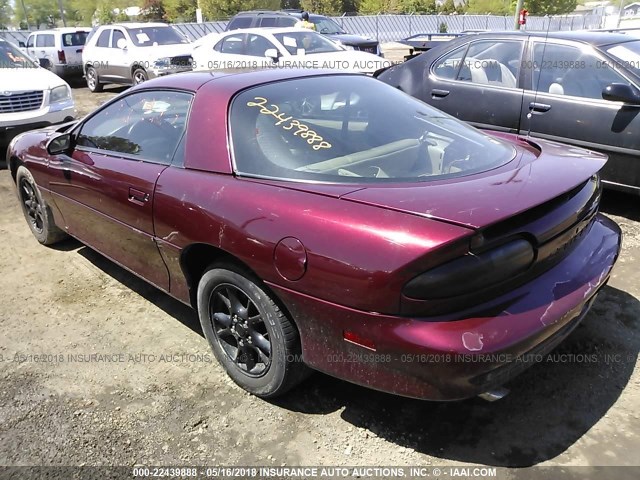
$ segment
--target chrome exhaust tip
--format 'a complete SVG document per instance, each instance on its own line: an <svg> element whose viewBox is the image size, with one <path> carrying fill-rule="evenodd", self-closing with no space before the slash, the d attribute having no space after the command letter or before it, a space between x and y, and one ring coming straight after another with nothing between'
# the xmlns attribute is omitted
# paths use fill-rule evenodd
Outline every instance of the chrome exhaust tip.
<svg viewBox="0 0 640 480"><path fill-rule="evenodd" d="M510 391L509 389L503 387L499 387L490 391L488 391L478 395L478 397L486 401L493 402L501 399L505 397Z"/></svg>

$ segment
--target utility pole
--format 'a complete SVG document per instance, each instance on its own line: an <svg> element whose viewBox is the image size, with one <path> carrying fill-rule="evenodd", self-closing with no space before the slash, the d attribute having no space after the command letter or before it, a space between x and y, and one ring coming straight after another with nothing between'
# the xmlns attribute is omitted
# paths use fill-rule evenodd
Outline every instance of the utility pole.
<svg viewBox="0 0 640 480"><path fill-rule="evenodd" d="M58 4L61 17L63 24L64 27L66 27L66 21L63 7L62 0L58 0Z"/></svg>
<svg viewBox="0 0 640 480"><path fill-rule="evenodd" d="M523 6L524 0L517 0L514 19L514 30L520 30L521 24L520 26L519 19L520 11L522 10Z"/></svg>
<svg viewBox="0 0 640 480"><path fill-rule="evenodd" d="M621 21L623 13L624 1L625 0L620 0L619 12L617 21L616 28L620 28Z"/></svg>
<svg viewBox="0 0 640 480"><path fill-rule="evenodd" d="M24 0L21 0L21 4L24 12L25 17L25 21L27 25L27 30L30 30L29 22L26 8L24 2Z"/></svg>

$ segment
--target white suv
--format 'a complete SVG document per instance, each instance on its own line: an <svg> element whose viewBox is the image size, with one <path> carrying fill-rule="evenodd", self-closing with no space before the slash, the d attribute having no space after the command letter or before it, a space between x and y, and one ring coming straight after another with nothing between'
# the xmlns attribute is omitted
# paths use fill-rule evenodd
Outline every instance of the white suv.
<svg viewBox="0 0 640 480"><path fill-rule="evenodd" d="M51 72L41 67L12 44L0 38L0 145L6 145L12 137L21 132L73 120L76 112L71 90L66 82Z"/></svg>
<svg viewBox="0 0 640 480"><path fill-rule="evenodd" d="M161 23L124 23L98 27L88 38L83 53L83 65L88 88L93 92L100 92L104 83L137 84L151 78L173 73L192 70L192 60L191 55L192 45L189 40L171 26Z"/></svg>
<svg viewBox="0 0 640 480"><path fill-rule="evenodd" d="M83 73L82 66L82 51L90 29L73 27L75 28L62 28L50 30L44 30L31 33L27 39L26 46L26 51L33 59L43 60L50 65L47 67L62 78L77 77L81 77Z"/></svg>

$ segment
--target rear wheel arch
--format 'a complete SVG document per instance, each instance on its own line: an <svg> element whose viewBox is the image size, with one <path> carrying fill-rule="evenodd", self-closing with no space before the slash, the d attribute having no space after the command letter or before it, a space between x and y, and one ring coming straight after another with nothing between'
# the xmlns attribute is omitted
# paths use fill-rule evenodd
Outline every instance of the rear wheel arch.
<svg viewBox="0 0 640 480"><path fill-rule="evenodd" d="M236 267L242 273L251 278L257 283L259 282L262 288L275 299L279 307L284 312L291 318L291 316L285 306L274 293L247 264L237 257L230 253L222 249L211 244L201 243L195 243L185 248L181 255L180 261L181 267L189 288L191 305L195 308L197 304L196 296L199 282L203 275L213 265L224 265Z"/></svg>

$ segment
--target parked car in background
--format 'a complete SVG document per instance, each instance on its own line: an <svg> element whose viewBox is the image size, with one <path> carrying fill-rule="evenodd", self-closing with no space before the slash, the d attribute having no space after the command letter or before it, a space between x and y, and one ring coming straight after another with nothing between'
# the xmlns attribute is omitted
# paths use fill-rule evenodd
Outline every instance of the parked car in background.
<svg viewBox="0 0 640 480"><path fill-rule="evenodd" d="M65 81L51 72L39 66L37 62L27 56L14 45L0 38L0 145L3 149L16 134L32 129L65 122L73 119L75 115L75 107L70 87ZM0 154L0 160L4 162L4 149Z"/></svg>
<svg viewBox="0 0 640 480"><path fill-rule="evenodd" d="M273 11L261 10L251 11L241 12L235 15L227 24L226 31L248 28L281 27L293 27L301 20L302 10ZM317 14L309 14L309 21L315 25L317 32L327 36L332 40L348 49L360 50L378 55L382 55L378 41L367 37L347 33L340 25L330 18Z"/></svg>
<svg viewBox="0 0 640 480"><path fill-rule="evenodd" d="M189 73L153 80L128 90L72 126L24 134L11 143L7 156L27 224L38 241L48 245L71 235L198 311L202 328L218 361L238 385L257 396L270 397L283 393L305 378L309 367L369 387L410 397L439 400L461 399L496 389L552 349L578 325L610 274L621 247L619 226L597 212L602 192L598 175L607 158L594 152L506 134L488 135L372 78L359 74L327 73L280 69L231 74Z"/></svg>
<svg viewBox="0 0 640 480"><path fill-rule="evenodd" d="M123 23L98 27L89 37L82 56L85 76L88 88L93 92L101 91L105 83L112 83L134 85L155 77L192 70L191 45L188 39L170 25L159 23Z"/></svg>
<svg viewBox="0 0 640 480"><path fill-rule="evenodd" d="M210 34L195 42L193 51L194 69L201 70L263 68L295 68L336 69L373 74L376 70L389 66L390 62L367 52L347 50L318 33L306 29L294 28L276 28L264 29L258 28Z"/></svg>
<svg viewBox="0 0 640 480"><path fill-rule="evenodd" d="M43 30L34 32L29 35L26 42L26 51L28 55L35 59L44 59L48 61L48 68L57 75L66 79L74 77L82 77L83 73L82 62L82 53L85 42L91 29L87 29L79 27L71 27L48 30Z"/></svg>
<svg viewBox="0 0 640 480"><path fill-rule="evenodd" d="M628 35L600 32L580 32L516 33L512 32L470 35L448 42L414 58L377 74L377 78L414 96L448 113L479 127L531 135L542 138L559 141L606 153L610 158L601 175L607 187L640 194L640 60L640 40Z"/></svg>

